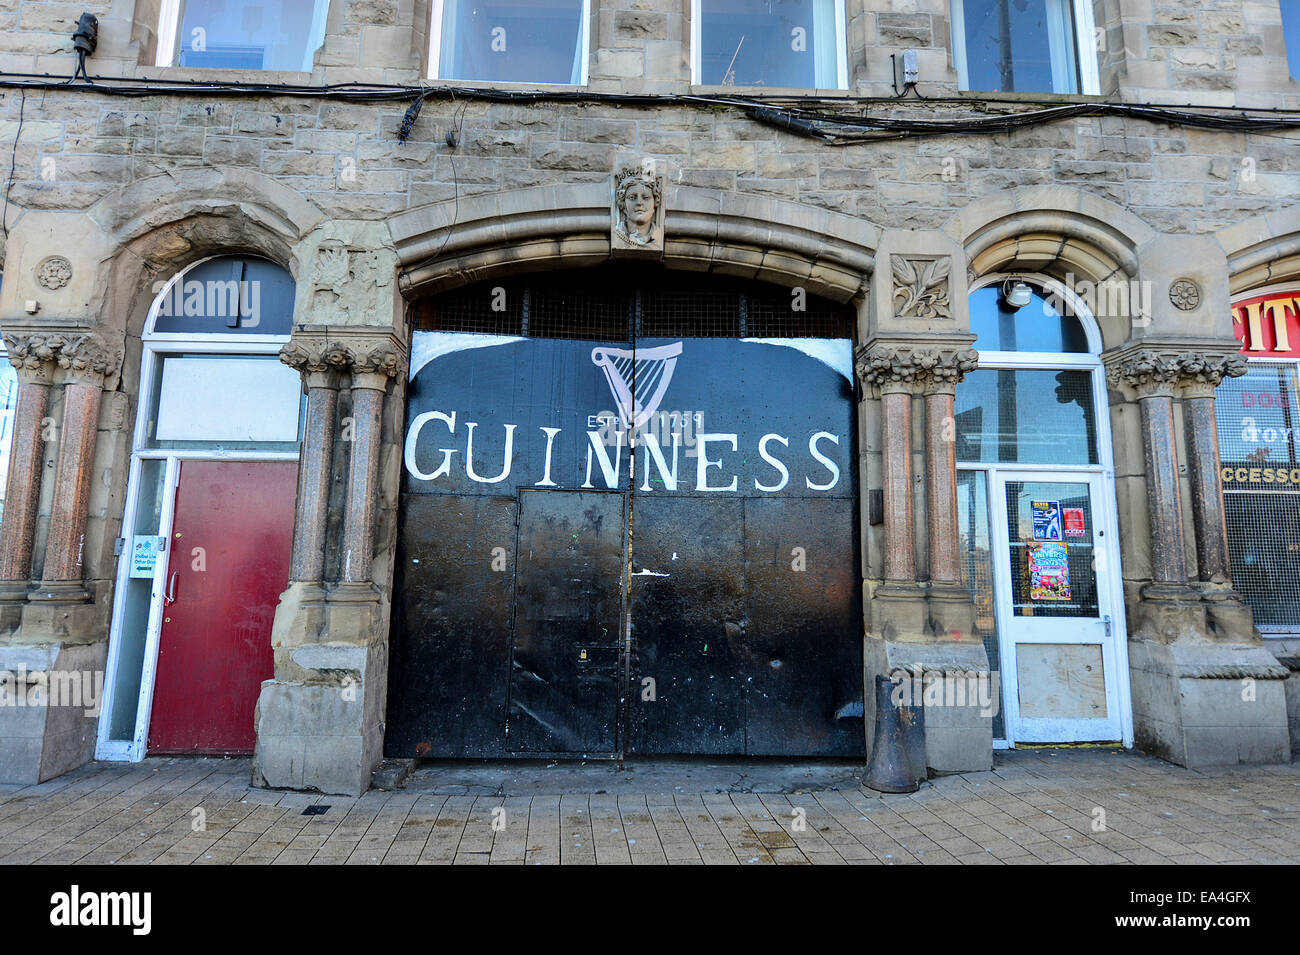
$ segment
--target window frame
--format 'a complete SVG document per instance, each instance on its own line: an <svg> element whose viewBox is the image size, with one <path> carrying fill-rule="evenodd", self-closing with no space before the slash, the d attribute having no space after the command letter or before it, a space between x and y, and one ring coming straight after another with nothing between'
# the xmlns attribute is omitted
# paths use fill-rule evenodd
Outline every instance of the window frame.
<svg viewBox="0 0 1300 955"><path fill-rule="evenodd" d="M586 88L589 84L589 70L591 54L591 0L582 0L580 43L582 50L579 83L551 83L533 80L521 81L460 80L441 77L439 73L441 65L441 48L446 0L431 0L430 9L428 53L425 65L425 80L443 83L458 84L525 86L538 86L550 88Z"/></svg>
<svg viewBox="0 0 1300 955"><path fill-rule="evenodd" d="M833 0L833 5L836 39L837 85L833 88L813 86L807 89L831 89L847 93L849 89L847 46L847 24L845 0ZM690 53L691 85L695 87L706 86L701 82L702 66L702 0L691 0ZM738 89L761 90L768 88L760 86L744 86L726 87L709 84L708 89ZM787 89L787 87L772 87L772 89Z"/></svg>
<svg viewBox="0 0 1300 955"><path fill-rule="evenodd" d="M1074 22L1074 46L1073 55L1078 67L1080 87L1078 93L1059 93L1052 91L1025 94L1020 91L1012 91L1024 95L1065 96L1078 95L1093 96L1100 95L1100 74L1095 42L1087 46L1090 55L1086 55L1082 37L1096 37L1095 18L1090 0L1061 0L1071 6ZM950 28L953 66L958 76L958 88L960 92L982 93L989 95L1001 95L1009 91L972 90L969 83L965 36L964 0L950 0Z"/></svg>
<svg viewBox="0 0 1300 955"><path fill-rule="evenodd" d="M184 0L161 0L154 67L162 68L203 69L246 69L235 67L179 67L178 59L181 19L181 10ZM308 43L315 34L319 19L323 46L331 0L324 0L323 6L318 2L309 27ZM313 67L304 62L304 69L284 70L260 68L256 72L277 73L310 73ZM313 59L320 45L306 54Z"/></svg>
<svg viewBox="0 0 1300 955"><path fill-rule="evenodd" d="M1242 347L1239 354L1246 359L1248 371L1264 367L1291 366L1300 377L1300 355L1275 355L1248 352L1244 349L1245 341L1237 340ZM1234 308L1241 302L1278 293L1300 296L1300 282L1288 280L1259 287L1232 294L1230 300L1230 308ZM1300 636L1300 618L1291 624L1254 624L1265 639L1293 639ZM1218 394L1216 389L1215 399L1216 419L1216 440L1221 427L1219 420ZM1226 495L1234 493L1253 493L1248 491L1234 491L1224 487L1220 480L1221 494ZM1241 596L1250 607L1250 600L1243 592ZM1221 453L1218 463L1220 469L1224 466ZM1231 543L1229 542L1229 560L1231 568Z"/></svg>

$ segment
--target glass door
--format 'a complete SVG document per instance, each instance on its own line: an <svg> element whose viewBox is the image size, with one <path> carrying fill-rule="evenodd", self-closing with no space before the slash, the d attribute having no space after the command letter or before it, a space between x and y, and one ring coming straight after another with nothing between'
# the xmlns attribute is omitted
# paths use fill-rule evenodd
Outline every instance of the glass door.
<svg viewBox="0 0 1300 955"><path fill-rule="evenodd" d="M1007 737L1012 742L1120 741L1123 737L1115 619L1119 613L1114 531L1103 499L1103 478L1094 472L1054 473L997 470L990 481L993 546L996 555L995 590Z"/></svg>

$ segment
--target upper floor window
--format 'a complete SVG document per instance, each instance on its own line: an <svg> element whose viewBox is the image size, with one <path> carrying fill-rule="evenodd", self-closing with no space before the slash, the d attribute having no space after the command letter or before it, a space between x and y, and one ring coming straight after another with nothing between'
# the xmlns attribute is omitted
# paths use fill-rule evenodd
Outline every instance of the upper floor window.
<svg viewBox="0 0 1300 955"><path fill-rule="evenodd" d="M571 85L586 85L587 79L589 0L434 0L431 10L430 76L436 79Z"/></svg>
<svg viewBox="0 0 1300 955"><path fill-rule="evenodd" d="M163 0L159 33L157 66L311 72L316 51L323 44L328 0L251 0L247 2L230 2L226 0Z"/></svg>
<svg viewBox="0 0 1300 955"><path fill-rule="evenodd" d="M1091 0L951 0L952 10L954 63L963 90L998 92L1089 94L1099 91Z"/></svg>
<svg viewBox="0 0 1300 955"><path fill-rule="evenodd" d="M692 81L698 85L766 86L776 88L847 89L844 0L692 0Z"/></svg>
<svg viewBox="0 0 1300 955"><path fill-rule="evenodd" d="M1291 77L1300 81L1300 0L1280 0L1280 5L1285 46Z"/></svg>

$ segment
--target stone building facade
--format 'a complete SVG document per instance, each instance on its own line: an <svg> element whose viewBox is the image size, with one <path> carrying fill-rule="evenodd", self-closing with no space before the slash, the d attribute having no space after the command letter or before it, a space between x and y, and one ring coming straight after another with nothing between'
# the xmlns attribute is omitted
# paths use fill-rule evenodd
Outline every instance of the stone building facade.
<svg viewBox="0 0 1300 955"><path fill-rule="evenodd" d="M407 534L409 463L413 345L425 303L562 273L577 290L620 263L655 276L649 285L775 289L849 311L855 433L842 436L858 499L847 560L861 612L861 703L843 708L866 757L872 744L874 676L904 671L951 683L1002 671L998 714L973 701L927 708L927 759L935 773L988 768L994 745L1092 739L1138 746L1186 765L1290 760L1295 738L1294 641L1259 630L1233 580L1214 393L1247 368L1232 307L1263 290L1300 289L1300 64L1287 62L1291 0L1117 0L1045 5L1074 23L1070 92L972 90L984 52L971 19L988 4L942 0L808 2L819 81L790 89L738 74L709 85L710 0L592 0L580 4L575 84L430 77L431 44L451 63L449 1L335 0L315 10L323 39L302 70L171 64L191 33L185 8L155 0L86 0L98 23L98 46L84 62L93 82L71 81L79 4L0 0L0 143L14 146L4 210L0 328L18 383L0 538L0 665L12 693L45 684L29 705L0 707L0 780L42 781L90 760L187 749L151 744L150 683L170 678L194 715L222 692L162 659L179 558L166 500L147 528L141 486L154 473L161 501L199 471L190 462L298 461L286 580L258 637L270 670L254 682L255 783L336 793L363 792L385 752ZM168 392L166 360L212 354L279 357L302 377L301 429L237 445L157 438L167 399L201 402L223 379ZM988 369L1006 380L1044 370L1090 382L1089 460L963 454L971 380ZM227 322L209 348L201 330L159 325L161 296L190 269L227 258L270 263L292 276L291 306L262 332ZM981 319L1022 284L1087 340L1058 363L991 347ZM616 237L615 177L630 167L654 182L661 236L642 249ZM1068 570L1093 601L1075 616L1031 613L1055 556L1085 545L1091 558ZM1066 531L992 531L1016 493ZM107 675L100 709L54 704L56 680L90 688ZM1025 435L1046 395L1026 376ZM238 380L253 393L272 378L248 360ZM915 82L899 95L894 68L915 54ZM163 538L154 555L126 568L141 537ZM408 751L394 757L442 753L433 738ZM437 684L437 665L401 679ZM803 340L796 313L783 337ZM127 588L145 580L136 612ZM1005 426L990 441L1017 444Z"/></svg>

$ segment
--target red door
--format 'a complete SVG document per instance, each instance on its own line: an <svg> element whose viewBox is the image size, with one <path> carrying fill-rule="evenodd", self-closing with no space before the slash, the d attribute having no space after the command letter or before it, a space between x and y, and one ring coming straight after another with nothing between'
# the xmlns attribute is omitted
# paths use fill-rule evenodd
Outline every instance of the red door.
<svg viewBox="0 0 1300 955"><path fill-rule="evenodd" d="M275 608L288 580L296 494L297 462L225 462L183 461L177 488L148 743L148 753L250 754L254 747L254 711L262 682L273 677L271 633Z"/></svg>

